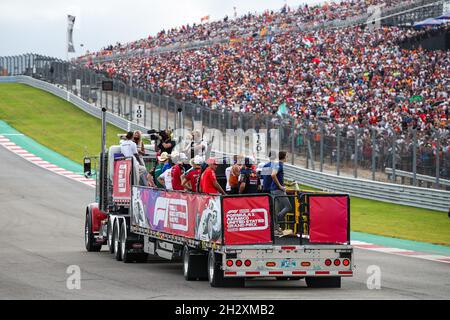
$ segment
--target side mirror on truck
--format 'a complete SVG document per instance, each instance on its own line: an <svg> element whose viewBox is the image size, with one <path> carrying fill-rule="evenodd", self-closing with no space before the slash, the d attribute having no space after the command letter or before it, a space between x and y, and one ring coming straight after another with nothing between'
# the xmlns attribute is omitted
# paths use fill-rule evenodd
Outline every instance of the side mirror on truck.
<svg viewBox="0 0 450 320"><path fill-rule="evenodd" d="M85 157L83 162L84 166L84 175L86 178L90 178L92 177L91 158Z"/></svg>

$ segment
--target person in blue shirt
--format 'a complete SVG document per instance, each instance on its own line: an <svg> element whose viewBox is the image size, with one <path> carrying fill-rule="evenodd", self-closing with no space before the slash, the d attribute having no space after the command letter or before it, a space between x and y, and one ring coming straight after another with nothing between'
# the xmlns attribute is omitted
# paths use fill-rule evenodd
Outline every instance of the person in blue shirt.
<svg viewBox="0 0 450 320"><path fill-rule="evenodd" d="M163 160L159 160L164 162L164 166L163 166L161 174L164 174L164 172L170 169L174 166L174 164L170 155L166 153L163 153L161 157Z"/></svg>
<svg viewBox="0 0 450 320"><path fill-rule="evenodd" d="M275 162L275 157L273 157L274 153L271 152L269 155L270 161L264 165L262 169L261 176L263 177L262 192L265 193L270 193L273 180L272 177L272 172L273 166Z"/></svg>
<svg viewBox="0 0 450 320"><path fill-rule="evenodd" d="M277 221L275 228L275 232L277 236L282 235L282 231L280 227L280 223L286 221L286 214L292 211L292 207L286 192L286 188L284 184L284 164L287 160L287 152L279 152L279 162L273 166L272 175L272 183L270 189L271 194L275 199L275 209L277 216Z"/></svg>

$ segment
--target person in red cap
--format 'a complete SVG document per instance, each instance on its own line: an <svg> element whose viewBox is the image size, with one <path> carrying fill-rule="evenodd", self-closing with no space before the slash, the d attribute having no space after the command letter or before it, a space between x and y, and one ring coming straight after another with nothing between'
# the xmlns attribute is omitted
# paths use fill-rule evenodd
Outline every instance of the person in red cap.
<svg viewBox="0 0 450 320"><path fill-rule="evenodd" d="M218 164L216 159L215 158L212 158L208 159L206 163L207 163L208 167L202 175L200 179L200 190L198 190L202 193L213 194L217 194L221 193L222 195L226 194L218 182L216 176L215 171L217 170Z"/></svg>

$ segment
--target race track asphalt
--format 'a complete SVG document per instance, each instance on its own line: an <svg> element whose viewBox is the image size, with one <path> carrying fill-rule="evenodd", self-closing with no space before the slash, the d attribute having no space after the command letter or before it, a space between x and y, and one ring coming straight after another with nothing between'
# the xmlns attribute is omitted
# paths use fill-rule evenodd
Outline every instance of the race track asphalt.
<svg viewBox="0 0 450 320"><path fill-rule="evenodd" d="M100 253L87 253L84 248L84 214L86 205L93 200L94 190L87 186L47 171L28 162L0 146L0 299L193 299L197 300L210 299L300 299L446 299L450 298L450 264L435 262L356 249L355 260L357 266L354 278L344 279L342 289L308 289L303 281L284 282L268 281L247 281L245 288L235 288L219 289L211 288L207 282L186 282L183 277L181 264L149 259L148 264L127 264L116 262L106 249ZM81 290L71 290L67 289L67 268L74 265L81 269ZM369 290L366 283L369 276L367 270L369 266L378 266L381 271L381 290Z"/></svg>

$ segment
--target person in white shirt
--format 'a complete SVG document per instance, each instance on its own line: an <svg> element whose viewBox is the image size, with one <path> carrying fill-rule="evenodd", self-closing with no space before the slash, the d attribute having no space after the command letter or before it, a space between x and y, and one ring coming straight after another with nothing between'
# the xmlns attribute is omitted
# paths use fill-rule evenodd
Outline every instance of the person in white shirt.
<svg viewBox="0 0 450 320"><path fill-rule="evenodd" d="M172 191L173 190L172 183L172 170L168 169L170 170L166 170L163 174L161 174L158 179L159 183L164 186L166 190Z"/></svg>
<svg viewBox="0 0 450 320"><path fill-rule="evenodd" d="M139 171L140 183L141 185L146 186L148 185L147 178L148 174L142 159L139 156L136 143L132 140L134 136L134 132L128 132L126 136L126 140L122 140L120 143L121 151L125 158L133 158L133 164L136 169L137 167Z"/></svg>
<svg viewBox="0 0 450 320"><path fill-rule="evenodd" d="M226 192L229 193L231 192L231 186L229 182L232 167L230 166L231 167L227 167L225 171L226 179L227 180L226 187Z"/></svg>

